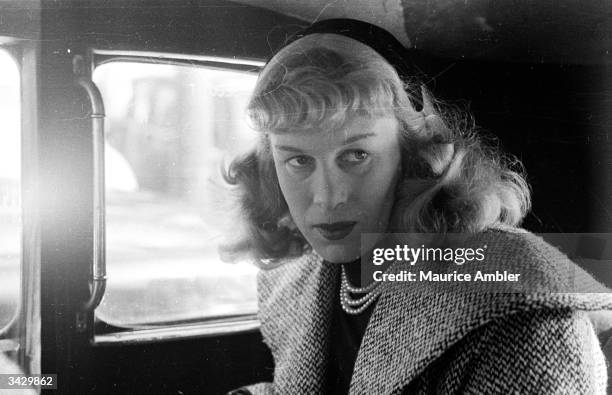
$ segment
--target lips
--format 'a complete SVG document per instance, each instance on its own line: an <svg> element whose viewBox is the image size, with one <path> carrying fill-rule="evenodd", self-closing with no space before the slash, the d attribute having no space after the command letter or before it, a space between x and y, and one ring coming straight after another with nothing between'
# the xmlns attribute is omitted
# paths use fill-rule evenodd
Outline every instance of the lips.
<svg viewBox="0 0 612 395"><path fill-rule="evenodd" d="M325 239L332 241L340 240L348 236L352 231L357 222L353 221L340 221L342 222L326 223L317 224L313 226Z"/></svg>

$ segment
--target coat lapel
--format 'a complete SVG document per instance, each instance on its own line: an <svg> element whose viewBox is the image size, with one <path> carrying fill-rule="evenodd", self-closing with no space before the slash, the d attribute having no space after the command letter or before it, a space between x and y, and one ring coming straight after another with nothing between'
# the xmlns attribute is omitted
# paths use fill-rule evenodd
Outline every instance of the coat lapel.
<svg viewBox="0 0 612 395"><path fill-rule="evenodd" d="M265 341L271 349L275 361L274 384L274 392L284 394L321 394L325 390L322 378L326 377L332 308L338 281L339 271L337 265L324 265L321 258L312 252L295 261L289 262L276 269L260 272L258 280L259 308L259 317L262 324L261 330Z"/></svg>

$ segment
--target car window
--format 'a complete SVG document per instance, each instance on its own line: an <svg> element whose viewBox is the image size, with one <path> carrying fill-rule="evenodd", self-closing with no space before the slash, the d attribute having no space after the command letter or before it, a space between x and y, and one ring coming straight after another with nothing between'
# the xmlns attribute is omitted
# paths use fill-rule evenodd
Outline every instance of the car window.
<svg viewBox="0 0 612 395"><path fill-rule="evenodd" d="M98 66L93 74L102 94L106 110L105 143L107 286L104 298L96 313L98 319L117 326L133 326L256 313L255 267L250 262L226 263L219 258L218 248L227 217L221 191L220 164L252 146L256 134L246 124L245 106L256 81L256 73L228 68L118 61L111 61Z"/></svg>

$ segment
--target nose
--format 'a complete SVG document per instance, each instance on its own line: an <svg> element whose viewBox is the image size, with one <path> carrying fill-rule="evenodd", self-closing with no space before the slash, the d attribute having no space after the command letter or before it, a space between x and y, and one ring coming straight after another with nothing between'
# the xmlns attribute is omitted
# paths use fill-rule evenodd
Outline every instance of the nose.
<svg viewBox="0 0 612 395"><path fill-rule="evenodd" d="M333 210L346 203L349 197L350 185L348 178L338 167L332 166L325 167L320 165L312 176L311 185L313 196L313 203L327 210Z"/></svg>

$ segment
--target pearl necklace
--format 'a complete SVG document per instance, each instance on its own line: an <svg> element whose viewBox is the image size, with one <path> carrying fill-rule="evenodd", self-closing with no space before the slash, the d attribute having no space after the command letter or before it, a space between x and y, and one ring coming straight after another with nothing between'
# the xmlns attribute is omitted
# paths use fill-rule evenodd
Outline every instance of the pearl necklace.
<svg viewBox="0 0 612 395"><path fill-rule="evenodd" d="M380 282L375 281L365 287L354 287L349 284L344 266L342 266L340 293L341 308L348 314L356 315L361 313L373 303L381 293ZM364 295L355 297L350 294L362 294Z"/></svg>

